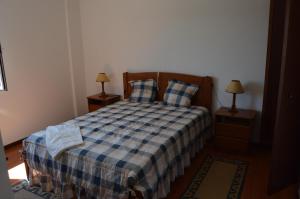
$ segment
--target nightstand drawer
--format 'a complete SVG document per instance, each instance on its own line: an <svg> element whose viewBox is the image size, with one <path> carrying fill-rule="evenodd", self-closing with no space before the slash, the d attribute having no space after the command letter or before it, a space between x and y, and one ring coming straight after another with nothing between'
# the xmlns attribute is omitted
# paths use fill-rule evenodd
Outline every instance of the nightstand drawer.
<svg viewBox="0 0 300 199"><path fill-rule="evenodd" d="M98 104L88 104L89 113L90 112L92 112L97 110L103 107L105 107Z"/></svg>
<svg viewBox="0 0 300 199"><path fill-rule="evenodd" d="M251 128L250 127L234 124L217 123L216 126L216 135L218 136L222 136L227 137L236 138L244 140L249 140L251 132Z"/></svg>
<svg viewBox="0 0 300 199"><path fill-rule="evenodd" d="M216 147L227 150L231 151L242 152L246 152L249 148L249 143L250 142L235 138L224 137L222 136L216 136L215 141L215 143Z"/></svg>

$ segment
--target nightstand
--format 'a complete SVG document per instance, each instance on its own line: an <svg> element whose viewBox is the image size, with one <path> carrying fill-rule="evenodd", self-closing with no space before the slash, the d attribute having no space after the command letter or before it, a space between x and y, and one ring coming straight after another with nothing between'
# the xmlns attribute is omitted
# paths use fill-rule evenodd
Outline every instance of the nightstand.
<svg viewBox="0 0 300 199"><path fill-rule="evenodd" d="M91 96L87 97L88 102L88 106L89 112L91 112L99 109L100 108L104 107L104 106L112 104L118 101L120 101L121 97L122 96L118 95L109 94L105 97L101 97L100 94L98 94Z"/></svg>
<svg viewBox="0 0 300 199"><path fill-rule="evenodd" d="M239 112L235 113L228 112L229 108L222 107L216 111L215 116L215 133L216 135L215 140L215 144L217 148L226 149L231 151L248 152L249 148L251 136L253 132L255 122L256 112L255 110L249 110L239 109Z"/></svg>

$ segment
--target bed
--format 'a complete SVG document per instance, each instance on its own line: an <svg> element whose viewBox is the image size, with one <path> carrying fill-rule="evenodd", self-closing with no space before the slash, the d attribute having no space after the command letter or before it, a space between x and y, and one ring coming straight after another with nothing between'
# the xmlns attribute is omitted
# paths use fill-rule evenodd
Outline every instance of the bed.
<svg viewBox="0 0 300 199"><path fill-rule="evenodd" d="M66 151L57 159L52 159L45 146L45 131L36 132L23 141L23 154L28 170L31 185L38 184L46 191L53 191L62 198L71 198L76 196L82 198L159 198L166 197L170 190L171 183L176 177L184 174L184 168L191 164L191 160L204 146L205 142L211 135L211 119L210 112L212 100L212 79L208 77L201 77L183 74L169 73L146 72L146 73L123 73L124 87L124 99L129 98L131 91L129 80L157 79L159 90L156 103L135 103L124 100L66 122L66 124L75 124L80 127L84 144L72 148ZM179 80L199 85L200 88L192 100L192 106L188 108L168 106L161 103L163 95L168 83L172 79Z"/></svg>

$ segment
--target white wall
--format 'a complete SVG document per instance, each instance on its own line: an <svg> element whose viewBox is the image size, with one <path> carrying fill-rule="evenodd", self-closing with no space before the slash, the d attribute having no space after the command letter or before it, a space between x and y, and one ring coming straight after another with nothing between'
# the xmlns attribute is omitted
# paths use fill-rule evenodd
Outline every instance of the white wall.
<svg viewBox="0 0 300 199"><path fill-rule="evenodd" d="M86 74L87 94L93 94L100 90L95 83L96 72L107 72L111 77L112 82L107 85L109 91L122 94L122 72L129 71L160 71L175 72L202 75L209 75L215 77L215 90L220 103L215 97L215 105L231 105L232 96L223 91L231 79L240 79L245 86L246 94L238 95L237 106L241 108L253 108L260 111L262 107L263 89L267 44L269 0L189 0L185 1L179 0L147 0L143 1L135 0L118 1L114 0L93 0L87 1L81 0L80 4L82 24L82 33Z"/></svg>
<svg viewBox="0 0 300 199"><path fill-rule="evenodd" d="M269 0L189 0L185 1L177 0L128 0L124 1L110 0L41 0L0 0L0 39L3 47L4 59L9 91L0 93L0 124L5 144L11 143L51 124L56 124L77 115L81 115L87 111L86 96L100 91L100 85L96 85L95 79L97 72L108 72L112 81L106 85L108 91L123 94L122 86L122 73L126 71L160 71L177 72L201 75L212 75L215 79L215 87L216 93L215 106L230 105L231 101L231 95L224 92L225 85L232 79L240 79L245 85L247 92L238 96L237 107L261 109L265 62L266 55Z"/></svg>
<svg viewBox="0 0 300 199"><path fill-rule="evenodd" d="M58 123L70 119L74 116L70 70L69 64L64 1L60 0L28 0L24 1L16 0L0 0L0 40L2 44L4 60L8 86L8 92L0 92L0 127L2 131L4 144L9 144L49 125Z"/></svg>

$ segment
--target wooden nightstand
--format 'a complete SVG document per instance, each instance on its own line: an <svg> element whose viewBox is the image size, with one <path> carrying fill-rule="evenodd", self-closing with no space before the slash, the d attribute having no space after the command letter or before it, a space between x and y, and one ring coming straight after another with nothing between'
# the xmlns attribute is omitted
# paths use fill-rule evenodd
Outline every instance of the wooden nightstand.
<svg viewBox="0 0 300 199"><path fill-rule="evenodd" d="M98 94L91 96L87 97L88 101L88 105L89 111L90 112L94 111L107 105L109 105L118 101L120 101L121 97L122 96L118 95L109 94L105 97L100 97L100 94Z"/></svg>
<svg viewBox="0 0 300 199"><path fill-rule="evenodd" d="M234 151L247 152L249 148L251 136L253 131L255 120L256 114L256 110L247 110L239 109L239 112L235 113L232 113L228 111L229 108L222 107L216 111L215 116L215 130L216 134L215 141L216 147L231 150L229 151Z"/></svg>

